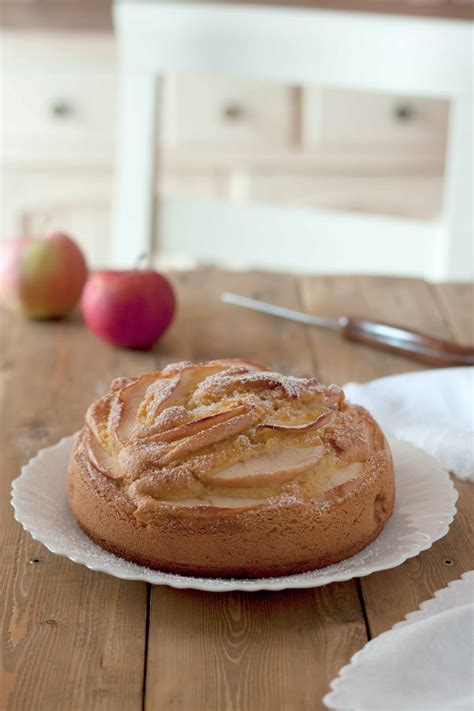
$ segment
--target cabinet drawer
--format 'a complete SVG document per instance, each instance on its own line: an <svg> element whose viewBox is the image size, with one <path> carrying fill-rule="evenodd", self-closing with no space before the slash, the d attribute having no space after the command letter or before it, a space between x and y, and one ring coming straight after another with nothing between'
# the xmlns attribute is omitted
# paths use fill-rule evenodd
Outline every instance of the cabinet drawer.
<svg viewBox="0 0 474 711"><path fill-rule="evenodd" d="M2 105L2 149L3 157L10 160L23 159L34 162L40 156L46 160L68 160L76 156L82 159L87 154L111 155L112 143L115 132L116 106L116 89L115 60L109 42L96 40L87 56L87 46L82 42L70 40L69 48L63 39L47 44L45 39L25 41L22 50L19 38L7 38L2 67L1 101Z"/></svg>
<svg viewBox="0 0 474 711"><path fill-rule="evenodd" d="M261 148L277 146L284 147L290 143L294 134L293 90L289 87L262 82L205 76L179 76L170 80L167 90L167 97L170 103L169 110L165 112L164 131L166 136L174 146L192 149L206 147L218 149L227 146L234 148Z"/></svg>
<svg viewBox="0 0 474 711"><path fill-rule="evenodd" d="M91 144L103 151L111 150L111 139L115 130L115 81L112 75L83 74L70 71L60 75L48 75L32 72L28 76L10 74L4 78L2 95L4 145L9 158L21 157L26 150L30 156L44 152L58 154L67 149L68 158L72 152L81 153L85 144Z"/></svg>
<svg viewBox="0 0 474 711"><path fill-rule="evenodd" d="M309 89L305 91L304 106L304 122L303 133L305 145L309 147L321 144L359 145L414 146L421 149L429 147L443 148L446 138L449 102L439 99L413 98L384 94L334 89Z"/></svg>

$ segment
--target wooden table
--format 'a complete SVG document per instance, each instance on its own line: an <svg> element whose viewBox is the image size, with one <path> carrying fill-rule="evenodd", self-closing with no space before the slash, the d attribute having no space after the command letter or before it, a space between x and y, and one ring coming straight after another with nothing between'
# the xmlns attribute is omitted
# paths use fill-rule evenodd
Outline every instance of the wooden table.
<svg viewBox="0 0 474 711"><path fill-rule="evenodd" d="M434 286L418 280L357 277L297 277L285 274L235 273L202 270L174 275L181 309L173 327L152 353L133 353L108 347L85 330L78 316L60 323L29 323L3 314L1 465L0 496L3 645L3 685L6 708L16 711L85 711L120 708L124 711L180 709L186 711L233 709L259 711L318 709L330 682L353 653L466 570L474 568L471 525L474 485L454 479L460 494L457 515L448 535L422 554L395 569L313 590L276 592L209 594L123 581L94 572L52 554L34 540L14 521L10 504L10 481L39 449L80 428L87 404L104 391L112 377L140 373L183 358L199 360L223 356L248 357L293 374L318 376L324 382L362 381L389 374L421 368L409 360L342 341L338 336L220 304L218 295L224 289L332 316L348 312L395 320L467 343L473 338L473 287L463 284Z"/></svg>

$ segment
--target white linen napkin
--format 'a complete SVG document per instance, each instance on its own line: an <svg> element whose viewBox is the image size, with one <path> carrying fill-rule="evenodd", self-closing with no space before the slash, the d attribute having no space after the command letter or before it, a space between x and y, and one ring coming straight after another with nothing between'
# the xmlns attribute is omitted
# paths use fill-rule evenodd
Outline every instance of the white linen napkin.
<svg viewBox="0 0 474 711"><path fill-rule="evenodd" d="M470 571L435 594L434 598L423 603L418 611L410 613L406 619L368 643L352 657L350 664L342 668L338 676L331 684L331 690L322 700L328 708L340 711L398 710L453 711L471 711L474 706L474 678L473 674L474 654L474 571Z"/></svg>
<svg viewBox="0 0 474 711"><path fill-rule="evenodd" d="M462 479L474 480L474 367L429 370L386 377L363 384L350 382L343 387L348 399L367 408L385 431L426 451L436 458L442 466Z"/></svg>

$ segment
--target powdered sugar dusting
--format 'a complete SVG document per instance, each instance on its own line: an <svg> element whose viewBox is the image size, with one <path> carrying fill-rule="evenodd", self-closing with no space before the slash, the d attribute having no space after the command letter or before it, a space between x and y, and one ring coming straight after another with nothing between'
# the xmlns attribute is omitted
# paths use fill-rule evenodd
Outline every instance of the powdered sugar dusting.
<svg viewBox="0 0 474 711"><path fill-rule="evenodd" d="M196 399L208 392L213 391L217 393L229 390L233 387L239 389L254 385L262 388L272 390L279 389L285 397L296 399L300 398L307 393L322 393L327 389L314 378L309 379L283 375L272 371L252 371L242 372L239 368L237 373L231 369L217 373L203 380L197 389Z"/></svg>
<svg viewBox="0 0 474 711"><path fill-rule="evenodd" d="M299 483L302 475L317 476L321 461L334 455L329 436L324 444L324 431L329 429L343 399L343 392L335 386L325 387L314 378L300 378L271 371L249 361L223 360L192 365L188 360L173 364L162 370L123 382L124 392L120 390L121 380L114 381L114 389L108 397L118 437L113 455L111 479L121 479L125 492L129 485L152 472L155 479L163 478L162 486L155 485L146 495L166 498L166 492L173 488L173 498L193 498L197 489L215 488L215 494L239 497L248 494L262 501L276 497L279 505L288 505L289 501L305 501L317 491ZM332 436L341 451L351 449L354 437L340 444L335 432ZM124 399L129 404L126 423L123 409L115 407L114 402ZM309 452L304 458L305 466L299 466L297 452ZM314 451L321 452L317 462L312 460ZM345 431L355 424L348 421ZM98 436L98 447L103 444ZM312 426L320 421L318 429Z"/></svg>

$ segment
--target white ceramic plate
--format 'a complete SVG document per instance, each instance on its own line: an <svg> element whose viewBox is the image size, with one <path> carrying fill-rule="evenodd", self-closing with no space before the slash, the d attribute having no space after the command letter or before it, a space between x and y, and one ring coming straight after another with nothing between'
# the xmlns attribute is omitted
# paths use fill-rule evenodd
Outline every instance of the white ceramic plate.
<svg viewBox="0 0 474 711"><path fill-rule="evenodd" d="M318 587L335 581L342 581L395 567L426 549L446 534L456 511L457 494L447 474L431 456L407 443L389 438L395 466L397 498L394 514L378 538L360 553L340 563L318 570L296 575L257 579L225 579L196 577L165 573L128 562L102 549L90 540L78 525L69 508L67 500L67 471L69 458L75 434L48 448L41 450L22 470L21 474L12 484L12 504L15 510L15 517L30 534L54 553L64 556L93 570L104 572L119 578L167 585L177 588L191 588L214 592L238 590L244 591L275 590Z"/></svg>
<svg viewBox="0 0 474 711"><path fill-rule="evenodd" d="M474 571L469 571L443 589L437 591L433 598L422 602L418 610L408 613L405 619L395 624L390 630L378 635L352 656L350 663L342 668L330 685L330 691L321 700L330 709L357 711L413 709L420 711L473 711L473 697L472 672Z"/></svg>

